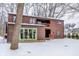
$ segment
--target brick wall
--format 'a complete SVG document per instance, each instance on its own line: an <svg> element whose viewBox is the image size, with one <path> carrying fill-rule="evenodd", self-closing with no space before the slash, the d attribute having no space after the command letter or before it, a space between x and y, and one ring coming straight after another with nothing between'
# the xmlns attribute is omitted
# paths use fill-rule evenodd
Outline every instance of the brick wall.
<svg viewBox="0 0 79 59"><path fill-rule="evenodd" d="M58 20L51 20L50 24L51 32L51 36L53 31L55 34L55 38L57 33L57 32L61 32L61 38L64 38L64 21ZM61 22L61 24L58 24L58 22Z"/></svg>
<svg viewBox="0 0 79 59"><path fill-rule="evenodd" d="M57 35L57 32L61 32L61 36L60 34L61 38L64 38L64 21L62 20L58 20L52 19L50 20L49 18L50 22L50 27L49 27L51 31L51 39L53 39L52 36L52 32L56 33L55 34L55 39ZM44 40L45 38L45 27L38 27L37 25L36 29L37 27L37 39L40 40ZM8 41L11 41L13 30L14 25L13 24L9 24L7 27L8 31L7 29L8 35L7 33L8 37ZM25 23L29 23L29 21L31 17L25 16L23 16L23 18L22 22ZM16 16L13 14L9 14L8 19L9 22L12 22L13 18L13 16ZM23 26L27 28L31 26ZM31 27L33 27L32 25ZM60 23L61 23L61 24L60 25Z"/></svg>

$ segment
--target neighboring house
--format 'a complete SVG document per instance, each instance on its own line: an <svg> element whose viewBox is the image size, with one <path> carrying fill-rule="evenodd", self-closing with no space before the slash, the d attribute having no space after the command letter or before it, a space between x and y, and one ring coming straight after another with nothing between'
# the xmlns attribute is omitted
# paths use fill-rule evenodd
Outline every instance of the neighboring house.
<svg viewBox="0 0 79 59"><path fill-rule="evenodd" d="M40 17L30 16L23 15L23 20L22 21L20 30L19 34L18 38L19 36L19 41L24 41L22 42L31 41L29 40L34 41L40 41L48 39L62 38L64 38L64 20L60 20L49 18ZM9 13L8 17L7 30L7 41L10 42L12 37L13 31L14 25L15 27L16 14L13 14Z"/></svg>

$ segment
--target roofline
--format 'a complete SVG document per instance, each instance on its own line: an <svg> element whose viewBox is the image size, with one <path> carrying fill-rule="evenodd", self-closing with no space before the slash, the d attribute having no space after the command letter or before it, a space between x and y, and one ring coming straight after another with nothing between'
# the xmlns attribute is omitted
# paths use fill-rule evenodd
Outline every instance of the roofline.
<svg viewBox="0 0 79 59"><path fill-rule="evenodd" d="M25 23L21 23L21 25L25 25L34 26L45 27L45 25L39 24L31 24ZM12 22L9 22L6 24L10 25L14 25L16 23Z"/></svg>
<svg viewBox="0 0 79 59"><path fill-rule="evenodd" d="M23 16L35 18L43 19L47 20L45 19L54 20L63 21L65 20L61 20L49 17L45 17L39 16L30 16L23 14ZM7 14L11 14L16 16L16 13L10 13L10 12Z"/></svg>

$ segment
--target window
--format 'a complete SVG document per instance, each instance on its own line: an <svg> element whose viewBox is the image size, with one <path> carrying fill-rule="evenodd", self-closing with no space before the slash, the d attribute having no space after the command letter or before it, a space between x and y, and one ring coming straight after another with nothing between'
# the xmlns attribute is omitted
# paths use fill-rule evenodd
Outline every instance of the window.
<svg viewBox="0 0 79 59"><path fill-rule="evenodd" d="M29 38L32 38L32 29L29 29Z"/></svg>
<svg viewBox="0 0 79 59"><path fill-rule="evenodd" d="M36 23L36 19L34 18L30 18L30 24L35 24Z"/></svg>
<svg viewBox="0 0 79 59"><path fill-rule="evenodd" d="M16 20L16 16L13 16L13 22L17 21Z"/></svg>
<svg viewBox="0 0 79 59"><path fill-rule="evenodd" d="M33 31L33 39L35 39L36 30L34 28Z"/></svg>
<svg viewBox="0 0 79 59"><path fill-rule="evenodd" d="M37 29L35 28L21 28L20 33L20 40L36 40L37 38Z"/></svg>
<svg viewBox="0 0 79 59"><path fill-rule="evenodd" d="M21 29L20 34L22 40L23 38L23 29Z"/></svg>
<svg viewBox="0 0 79 59"><path fill-rule="evenodd" d="M28 32L26 28L25 31L25 39L27 39Z"/></svg>
<svg viewBox="0 0 79 59"><path fill-rule="evenodd" d="M30 20L30 24L32 24L32 17Z"/></svg>
<svg viewBox="0 0 79 59"><path fill-rule="evenodd" d="M27 35L28 35L27 29L22 28L20 31L20 40L24 40L27 39Z"/></svg>

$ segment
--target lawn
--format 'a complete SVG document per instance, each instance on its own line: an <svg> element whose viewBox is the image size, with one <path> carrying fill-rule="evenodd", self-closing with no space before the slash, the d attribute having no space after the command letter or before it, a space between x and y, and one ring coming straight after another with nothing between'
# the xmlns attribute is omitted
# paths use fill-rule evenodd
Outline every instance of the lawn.
<svg viewBox="0 0 79 59"><path fill-rule="evenodd" d="M41 42L27 43L19 43L19 48L16 50L12 50L8 49L10 48L10 43L1 43L0 46L0 56L79 56L79 40L64 38L66 39L57 39L51 40L53 39L49 40L45 41L46 42Z"/></svg>

